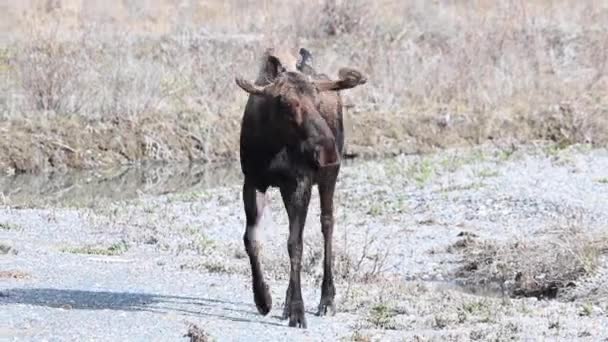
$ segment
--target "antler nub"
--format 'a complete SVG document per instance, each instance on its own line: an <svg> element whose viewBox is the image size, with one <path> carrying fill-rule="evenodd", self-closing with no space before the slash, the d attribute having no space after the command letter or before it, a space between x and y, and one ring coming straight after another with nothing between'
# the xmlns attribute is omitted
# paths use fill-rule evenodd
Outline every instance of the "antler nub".
<svg viewBox="0 0 608 342"><path fill-rule="evenodd" d="M235 81L238 86L248 93L258 95L265 95L266 89L266 87L262 87L255 85L250 82L239 76L237 76L236 78L235 76Z"/></svg>

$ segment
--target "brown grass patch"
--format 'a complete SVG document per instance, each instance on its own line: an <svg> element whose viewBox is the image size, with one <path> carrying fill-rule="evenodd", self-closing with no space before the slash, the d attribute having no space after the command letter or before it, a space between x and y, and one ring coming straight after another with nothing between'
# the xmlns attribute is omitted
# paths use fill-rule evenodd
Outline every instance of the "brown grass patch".
<svg viewBox="0 0 608 342"><path fill-rule="evenodd" d="M91 121L75 116L36 120L15 120L7 122L0 122L0 131L10 137L0 141L0 169L7 169L16 172L31 172L69 168L84 169L147 161L191 161L196 160L211 161L234 158L232 149L234 141L223 143L224 147L220 147L222 139L218 139L213 151L206 150L202 144L202 140L196 137L185 124L174 118L164 118L160 115L141 116L135 120ZM204 118L198 118L199 124L203 122ZM232 128L236 132L236 125Z"/></svg>
<svg viewBox="0 0 608 342"><path fill-rule="evenodd" d="M566 226L556 229L556 234L544 236L507 243L497 243L490 241L477 242L466 238L457 242L452 250L462 250L464 258L463 265L456 273L456 277L467 286L483 288L495 288L513 297L556 298L564 289L577 286L580 281L593 274L599 263L599 257L608 251L608 237L593 237L583 232L577 226Z"/></svg>

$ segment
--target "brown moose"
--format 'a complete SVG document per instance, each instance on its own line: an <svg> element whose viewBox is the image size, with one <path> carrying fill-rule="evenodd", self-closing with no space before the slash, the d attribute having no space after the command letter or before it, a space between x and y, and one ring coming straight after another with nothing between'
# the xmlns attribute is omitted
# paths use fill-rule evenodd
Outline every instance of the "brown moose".
<svg viewBox="0 0 608 342"><path fill-rule="evenodd" d="M324 240L324 271L318 315L335 314L334 302L335 292L332 271L333 196L340 165L344 142L341 98L338 91L355 87L366 82L362 74L354 69L343 68L338 71L339 80L330 80L327 76L316 73L310 64L312 57L307 50L301 48L299 61L288 54L281 55L270 48L264 56L258 78L254 84L239 77L235 79L238 86L250 94L242 117L240 143L240 158L242 171L244 175L243 197L246 220L244 243L251 265L254 300L259 313L266 316L272 307L272 299L263 275L259 253L258 230L266 199L265 193L269 187L278 187L288 215L289 223L288 250L291 268L283 315L284 319L289 319L289 326L307 327L301 290L300 275L303 246L303 232L313 185L317 184L320 198L321 210L321 223Z"/></svg>

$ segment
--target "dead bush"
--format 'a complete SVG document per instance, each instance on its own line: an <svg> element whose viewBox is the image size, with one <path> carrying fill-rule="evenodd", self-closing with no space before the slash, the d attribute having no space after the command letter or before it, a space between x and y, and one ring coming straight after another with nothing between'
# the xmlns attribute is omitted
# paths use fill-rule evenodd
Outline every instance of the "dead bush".
<svg viewBox="0 0 608 342"><path fill-rule="evenodd" d="M21 47L19 53L15 54L14 59L11 61L21 85L23 93L27 99L26 103L32 106L31 110L35 111L52 112L62 114L80 114L85 105L95 94L86 92L91 88L81 86L89 72L90 67L95 63L87 53L86 47L81 40L75 42L61 41L55 36L54 32L36 32L26 46Z"/></svg>
<svg viewBox="0 0 608 342"><path fill-rule="evenodd" d="M333 268L334 282L347 285L346 293L350 292L350 287L356 283L364 284L379 281L388 276L391 266L389 259L391 251L390 242L388 247L385 238L373 233L368 227L361 241L350 241L346 233L341 241L334 237L333 250ZM323 277L324 248L323 237L318 235L305 241L302 262L302 271L305 276L320 287ZM267 269L271 276L277 279L286 279L285 275L289 275L289 265L267 256L264 262L269 265Z"/></svg>

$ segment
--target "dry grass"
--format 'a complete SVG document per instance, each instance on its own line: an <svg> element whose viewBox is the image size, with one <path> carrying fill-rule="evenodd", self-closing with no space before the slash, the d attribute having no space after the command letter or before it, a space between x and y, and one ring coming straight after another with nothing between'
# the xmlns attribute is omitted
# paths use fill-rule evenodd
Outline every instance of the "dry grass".
<svg viewBox="0 0 608 342"><path fill-rule="evenodd" d="M525 142L534 139L549 139L564 145L576 142L608 143L608 120L605 91L608 84L606 75L608 7L600 2L571 0L524 2L512 0L498 3L482 0L469 2L429 1L295 1L288 6L275 0L266 0L262 4L237 1L212 1L181 9L161 0L150 6L136 9L112 8L96 17L93 11L79 17L63 8L49 10L29 20L19 18L3 36L8 36L0 50L0 131L5 138L0 143L0 168L16 173L65 167L81 168L146 160L212 160L237 158L239 121L246 97L232 84L235 71L254 76L257 57L266 46L279 43L311 48L319 70L334 75L339 67L348 65L360 68L370 77L367 85L344 93L347 103L355 105L346 115L348 153L381 155L421 151L455 145L475 144L489 139ZM86 20L88 30L75 29L79 20ZM96 25L107 19L104 15L113 17L113 25Z"/></svg>
<svg viewBox="0 0 608 342"><path fill-rule="evenodd" d="M467 287L495 290L500 290L504 294L519 297L556 298L564 289L578 286L584 279L593 275L599 264L600 256L608 251L608 237L591 236L574 224L556 227L553 234L523 239L505 244L501 244L489 241L479 242L469 236L457 242L451 251L462 250L464 257L464 263L456 275Z"/></svg>
<svg viewBox="0 0 608 342"><path fill-rule="evenodd" d="M0 230L9 231L17 231L21 230L21 227L19 225L7 222L0 222Z"/></svg>

